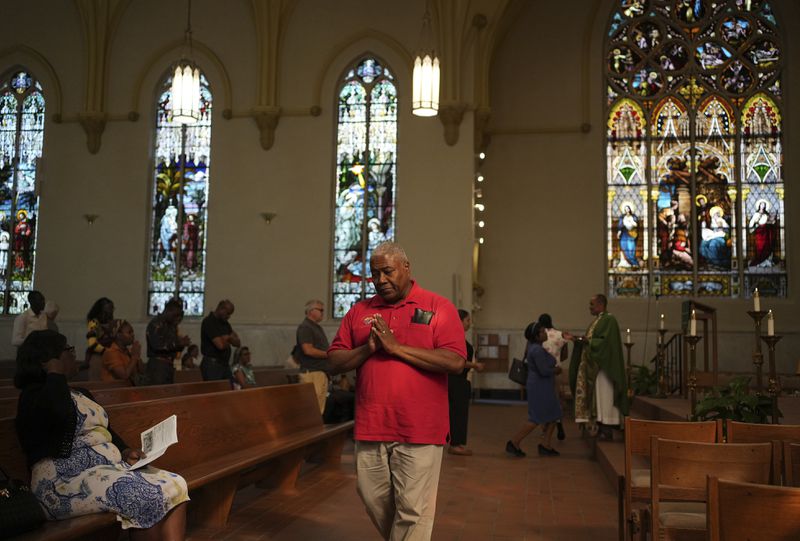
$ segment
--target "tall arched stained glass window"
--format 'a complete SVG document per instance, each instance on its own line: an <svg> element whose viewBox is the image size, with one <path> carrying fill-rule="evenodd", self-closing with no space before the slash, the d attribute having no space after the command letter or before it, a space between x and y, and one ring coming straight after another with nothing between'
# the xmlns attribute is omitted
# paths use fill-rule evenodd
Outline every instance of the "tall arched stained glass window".
<svg viewBox="0 0 800 541"><path fill-rule="evenodd" d="M154 314L160 312L168 299L178 296L183 300L185 315L196 316L203 315L206 261L207 205L209 193L212 94L205 76L200 74L201 116L196 123L187 126L172 121L171 96L172 69L159 86L156 107L156 133L150 250L148 312Z"/></svg>
<svg viewBox="0 0 800 541"><path fill-rule="evenodd" d="M787 296L781 118L781 42L775 17L767 0L616 0L607 33L606 57L607 139L607 248L609 291L612 296L687 295L727 297L750 296L756 287L762 295Z"/></svg>
<svg viewBox="0 0 800 541"><path fill-rule="evenodd" d="M27 292L33 289L38 219L37 161L42 155L45 113L45 101L41 85L27 71L13 71L10 77L0 80L0 313L9 314L19 313L27 309Z"/></svg>
<svg viewBox="0 0 800 541"><path fill-rule="evenodd" d="M382 242L394 239L395 217L397 118L397 96L394 78L387 67L377 59L369 57L361 60L349 70L340 87L338 99L337 160L335 175L335 210L333 264L333 317L343 317L352 305L374 291L369 272L369 258L372 249Z"/></svg>

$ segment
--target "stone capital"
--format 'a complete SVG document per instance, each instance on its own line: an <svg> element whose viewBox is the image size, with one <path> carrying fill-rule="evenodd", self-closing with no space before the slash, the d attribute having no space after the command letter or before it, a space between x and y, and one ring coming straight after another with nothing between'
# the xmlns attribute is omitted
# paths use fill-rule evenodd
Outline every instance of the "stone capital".
<svg viewBox="0 0 800 541"><path fill-rule="evenodd" d="M444 128L444 137L446 142L449 146L453 146L458 142L460 125L463 119L463 116L466 109L466 105L462 103L455 103L444 103L439 106L438 116Z"/></svg>
<svg viewBox="0 0 800 541"><path fill-rule="evenodd" d="M281 111L281 107L261 107L253 109L252 114L254 120L260 132L260 139L261 145L264 150L269 150L273 146L275 138L275 131L279 122Z"/></svg>
<svg viewBox="0 0 800 541"><path fill-rule="evenodd" d="M108 114L103 112L84 112L78 114L78 121L85 131L87 138L87 145L88 151L92 154L98 154L101 144L101 140L108 118Z"/></svg>

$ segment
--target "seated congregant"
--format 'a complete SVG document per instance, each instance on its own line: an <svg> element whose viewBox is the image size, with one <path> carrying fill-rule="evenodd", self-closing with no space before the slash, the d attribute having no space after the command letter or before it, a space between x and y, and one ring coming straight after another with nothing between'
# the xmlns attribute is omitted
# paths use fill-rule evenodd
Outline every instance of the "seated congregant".
<svg viewBox="0 0 800 541"><path fill-rule="evenodd" d="M102 406L93 401L90 392L69 388L67 380L76 371L75 350L61 334L48 330L32 332L18 350L15 386L21 390L16 421L17 434L31 472L31 489L50 520L56 520L94 513L109 512L115 513L123 529L130 529L132 540L153 539L175 541L184 539L188 493L186 481L176 474L147 466L133 471L128 468L145 455L139 450L128 446L109 426L108 416Z"/></svg>

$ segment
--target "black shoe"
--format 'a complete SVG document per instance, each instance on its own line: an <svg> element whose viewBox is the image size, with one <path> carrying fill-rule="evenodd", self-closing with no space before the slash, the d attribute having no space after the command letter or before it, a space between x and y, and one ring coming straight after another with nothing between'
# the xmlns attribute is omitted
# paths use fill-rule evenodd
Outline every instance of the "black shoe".
<svg viewBox="0 0 800 541"><path fill-rule="evenodd" d="M565 440L565 436L566 437L562 422L558 422L557 425L557 438L560 442L561 441Z"/></svg>
<svg viewBox="0 0 800 541"><path fill-rule="evenodd" d="M519 447L517 447L509 440L506 445L506 452L516 457L525 457L526 453L522 451Z"/></svg>
<svg viewBox="0 0 800 541"><path fill-rule="evenodd" d="M545 447L544 445L540 444L538 446L538 452L540 456L560 456L560 453L554 449Z"/></svg>

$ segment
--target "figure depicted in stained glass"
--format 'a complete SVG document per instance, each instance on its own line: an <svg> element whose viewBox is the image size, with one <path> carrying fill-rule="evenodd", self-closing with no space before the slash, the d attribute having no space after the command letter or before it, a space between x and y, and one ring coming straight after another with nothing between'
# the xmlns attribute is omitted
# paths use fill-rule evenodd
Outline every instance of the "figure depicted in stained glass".
<svg viewBox="0 0 800 541"><path fill-rule="evenodd" d="M14 242L15 264L15 270L22 271L31 265L30 257L31 247L33 239L32 237L34 229L28 218L28 213L24 210L20 210L17 214L16 224L14 228Z"/></svg>
<svg viewBox="0 0 800 541"><path fill-rule="evenodd" d="M689 24L696 23L705 16L705 8L702 0L678 0L677 2L676 9L679 19L684 22Z"/></svg>
<svg viewBox="0 0 800 541"><path fill-rule="evenodd" d="M630 17L634 17L639 16L643 14L645 10L645 0L622 0L621 7L625 16Z"/></svg>
<svg viewBox="0 0 800 541"><path fill-rule="evenodd" d="M177 223L177 208L171 205L166 210L161 220L160 227L160 234L161 258L165 265L174 263L174 243L177 237L178 224Z"/></svg>
<svg viewBox="0 0 800 541"><path fill-rule="evenodd" d="M753 235L754 243L754 253L752 258L749 262L749 266L754 267L769 267L773 265L772 256L774 252L778 234L778 230L775 217L769 210L769 204L766 200L762 199L756 203L756 210L753 214L749 222L748 227L749 232Z"/></svg>
<svg viewBox="0 0 800 541"><path fill-rule="evenodd" d="M182 237L184 262L185 268L191 270L195 270L197 265L197 256L199 245L199 229L196 220L196 214L188 214L186 220L183 226L183 233Z"/></svg>
<svg viewBox="0 0 800 541"><path fill-rule="evenodd" d="M10 245L10 234L4 230L0 230L0 277L5 277L8 265L8 256Z"/></svg>
<svg viewBox="0 0 800 541"><path fill-rule="evenodd" d="M700 255L703 257L712 265L720 268L726 271L730 266L731 253L730 238L730 226L724 218L721 206L714 206L709 211L710 219L701 221L701 232Z"/></svg>
<svg viewBox="0 0 800 541"><path fill-rule="evenodd" d="M624 214L619 218L618 225L617 237L619 241L620 250L619 267L630 267L639 268L639 262L636 255L639 232L639 222L638 217L634 214L630 204L624 204Z"/></svg>

